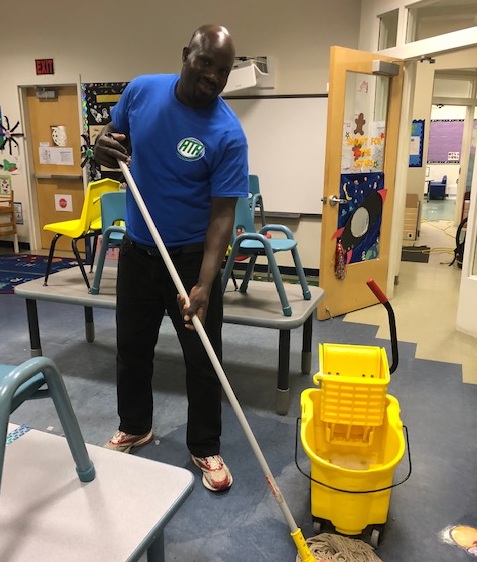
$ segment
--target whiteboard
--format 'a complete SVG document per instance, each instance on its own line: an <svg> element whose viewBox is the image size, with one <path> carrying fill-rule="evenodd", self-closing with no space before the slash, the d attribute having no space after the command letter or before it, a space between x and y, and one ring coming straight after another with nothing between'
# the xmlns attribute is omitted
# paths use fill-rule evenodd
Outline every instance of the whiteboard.
<svg viewBox="0 0 477 562"><path fill-rule="evenodd" d="M317 96L233 98L225 98L226 102L236 114L240 121L246 134L249 146L249 173L258 175L265 211L279 213L321 214L323 190L327 113L327 95Z"/></svg>

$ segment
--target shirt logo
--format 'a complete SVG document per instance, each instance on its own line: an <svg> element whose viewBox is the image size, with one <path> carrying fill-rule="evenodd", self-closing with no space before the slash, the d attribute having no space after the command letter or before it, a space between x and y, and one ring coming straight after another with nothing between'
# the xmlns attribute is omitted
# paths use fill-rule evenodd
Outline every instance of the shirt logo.
<svg viewBox="0 0 477 562"><path fill-rule="evenodd" d="M202 142L197 139L190 137L182 139L177 146L177 152L179 157L184 160L189 161L196 161L202 158L205 154L205 147Z"/></svg>

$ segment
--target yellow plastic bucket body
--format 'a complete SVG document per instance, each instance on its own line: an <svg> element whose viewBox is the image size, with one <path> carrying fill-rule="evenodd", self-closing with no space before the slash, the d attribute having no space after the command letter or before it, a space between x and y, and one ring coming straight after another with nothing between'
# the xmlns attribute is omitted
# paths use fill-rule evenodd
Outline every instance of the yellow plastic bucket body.
<svg viewBox="0 0 477 562"><path fill-rule="evenodd" d="M368 346L337 344L319 344L319 351L320 371L315 375L313 381L322 389L320 415L321 419L331 424L338 424L346 426L375 427L383 423L385 408L385 399L390 378L389 367L385 349L375 346Z"/></svg>
<svg viewBox="0 0 477 562"><path fill-rule="evenodd" d="M392 483L394 470L402 459L405 449L403 425L400 419L400 409L397 399L387 394L385 398L385 413L383 424L374 428L374 438L371 443L354 441L350 443L330 441L326 439L328 424L321 419L320 412L323 391L319 389L307 389L301 395L302 418L301 423L301 439L304 450L310 459L311 467L311 478L323 484L311 481L311 510L314 517L330 521L335 527L337 531L347 535L359 535L368 525L386 523L391 493L391 489L378 492L371 491L389 487ZM339 489L333 490L325 486Z"/></svg>

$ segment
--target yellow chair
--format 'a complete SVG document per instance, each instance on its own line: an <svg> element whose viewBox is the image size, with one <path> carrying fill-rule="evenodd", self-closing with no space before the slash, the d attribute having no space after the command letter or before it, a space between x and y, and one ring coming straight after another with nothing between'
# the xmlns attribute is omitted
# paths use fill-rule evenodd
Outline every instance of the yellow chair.
<svg viewBox="0 0 477 562"><path fill-rule="evenodd" d="M72 248L77 260L84 280L88 289L90 289L90 284L77 245L78 240L85 239L85 245L93 237L93 253L91 259L91 264L93 264L96 250L97 239L101 232L102 227L101 222L101 209L100 198L103 193L114 191L119 191L121 184L117 181L107 178L89 183L86 190L83 206L80 218L48 224L44 225L43 229L55 233L55 235L51 243L45 277L44 286L46 286L50 272L56 244L58 239L62 236L67 236L72 238Z"/></svg>

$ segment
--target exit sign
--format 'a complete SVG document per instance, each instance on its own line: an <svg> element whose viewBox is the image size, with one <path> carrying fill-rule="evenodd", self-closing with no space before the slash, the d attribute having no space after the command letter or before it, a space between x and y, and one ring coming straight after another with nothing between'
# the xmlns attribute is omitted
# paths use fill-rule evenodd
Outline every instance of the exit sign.
<svg viewBox="0 0 477 562"><path fill-rule="evenodd" d="M54 66L53 59L35 59L36 74L39 75L43 75L54 74Z"/></svg>

